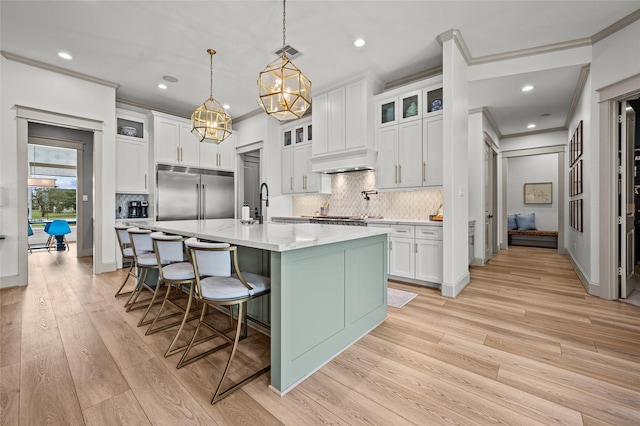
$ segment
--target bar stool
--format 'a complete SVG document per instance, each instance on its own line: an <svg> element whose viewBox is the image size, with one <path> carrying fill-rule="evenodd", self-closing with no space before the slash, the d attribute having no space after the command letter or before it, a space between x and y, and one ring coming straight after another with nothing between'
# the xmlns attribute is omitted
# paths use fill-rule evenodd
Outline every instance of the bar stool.
<svg viewBox="0 0 640 426"><path fill-rule="evenodd" d="M187 308L185 311L169 297L172 289L177 289L180 296L183 292L183 288L187 288L192 289L195 279L194 269L186 254L184 244L186 238L175 235L167 235L157 232L151 235L159 271L158 285L156 287L156 294L159 289L161 284L166 284L166 292L161 306L145 333L147 335L169 328L181 323L180 321L153 328L158 322L184 313L181 327L187 322L191 304L191 296L187 303ZM168 302L172 304L183 312L169 314L161 316ZM196 319L196 316L190 319Z"/></svg>
<svg viewBox="0 0 640 426"><path fill-rule="evenodd" d="M127 312L133 309L138 309L143 308L145 303L151 299L140 302L138 306L134 307L140 294L141 294L145 287L150 290L155 292L156 283L151 284L146 282L150 270L157 270L158 268L156 257L153 251L153 244L150 236L152 231L135 227L127 229L130 239L135 261L135 266L138 272L138 279L135 287L125 305Z"/></svg>
<svg viewBox="0 0 640 426"><path fill-rule="evenodd" d="M199 303L196 297L195 288L195 271L194 273L194 278L190 283L188 287L184 286L182 287L184 292L188 294L188 300L183 319L175 335L164 356L167 357L183 351L188 347L189 344L178 347L174 347L178 341L180 336L187 321L199 317L192 318L188 318L188 315L191 309L192 302L195 301ZM227 248L231 246L226 243L209 243L211 247L220 248ZM192 268L193 266L193 260L189 254L189 250L186 241L190 241L190 243L199 241L195 238L190 239L185 241L185 245L187 250L187 254L190 262L192 262ZM233 317L231 309L229 309L231 327L233 324ZM201 341L210 340L206 338ZM194 344L200 343L199 341Z"/></svg>
<svg viewBox="0 0 640 426"><path fill-rule="evenodd" d="M228 374L237 349L241 334L246 337L247 333L246 322L246 304L248 300L268 294L270 290L270 279L253 273L241 272L238 266L237 246L221 247L216 243L199 242L193 237L184 242L189 250L195 271L196 291L196 299L203 304L199 321L191 340L178 364L177 369L181 367L202 358L207 355L225 348L231 346L229 357L212 399L210 403L214 404L252 380L270 370L270 365L246 377L223 391L223 384ZM228 337L227 333L234 330L219 330L204 321L208 306L227 306L232 308L237 306L237 316L235 330L233 337ZM195 344L216 337L220 337L227 341L214 348L189 358L189 353ZM202 339L197 338L199 332L202 325L211 330L215 334Z"/></svg>
<svg viewBox="0 0 640 426"><path fill-rule="evenodd" d="M116 293L114 297L130 294L132 291L121 293L122 290L126 284L130 276L133 276L136 280L138 277L134 270L135 258L128 231L133 226L123 225L115 225L115 229L118 242L122 257L123 266L128 263L129 267L126 276L122 284Z"/></svg>

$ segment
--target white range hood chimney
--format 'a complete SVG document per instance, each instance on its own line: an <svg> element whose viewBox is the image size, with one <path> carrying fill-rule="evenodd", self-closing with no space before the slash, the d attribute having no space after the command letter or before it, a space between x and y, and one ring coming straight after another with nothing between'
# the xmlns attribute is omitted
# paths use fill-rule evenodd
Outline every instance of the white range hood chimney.
<svg viewBox="0 0 640 426"><path fill-rule="evenodd" d="M347 171L366 170L374 170L377 165L377 151L365 148L359 149L311 156L312 171L324 173L338 173Z"/></svg>

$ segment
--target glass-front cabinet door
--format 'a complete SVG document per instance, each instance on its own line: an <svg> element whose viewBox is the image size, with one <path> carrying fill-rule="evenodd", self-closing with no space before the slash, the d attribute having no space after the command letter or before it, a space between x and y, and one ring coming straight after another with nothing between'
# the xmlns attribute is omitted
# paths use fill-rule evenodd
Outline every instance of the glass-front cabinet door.
<svg viewBox="0 0 640 426"><path fill-rule="evenodd" d="M283 146L286 147L291 146L292 144L292 130L288 130L283 132Z"/></svg>
<svg viewBox="0 0 640 426"><path fill-rule="evenodd" d="M383 127L396 124L398 123L398 111L397 106L398 100L397 96L389 99L381 101L377 103L376 120L377 118L377 127Z"/></svg>
<svg viewBox="0 0 640 426"><path fill-rule="evenodd" d="M422 117L422 90L418 90L413 92L407 93L399 97L399 104L401 108L399 120L400 123L405 122L421 119Z"/></svg>
<svg viewBox="0 0 640 426"><path fill-rule="evenodd" d="M433 113L440 113L444 107L443 102L443 94L442 87L426 88L423 91L424 107L425 117Z"/></svg>

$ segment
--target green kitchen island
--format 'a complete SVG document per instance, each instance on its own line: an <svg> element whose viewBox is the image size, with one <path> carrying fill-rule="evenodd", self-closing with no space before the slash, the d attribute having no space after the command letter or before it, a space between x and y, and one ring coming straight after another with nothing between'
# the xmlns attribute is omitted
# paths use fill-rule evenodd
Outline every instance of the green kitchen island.
<svg viewBox="0 0 640 426"><path fill-rule="evenodd" d="M227 243L238 246L240 266L242 270L264 274L271 277L271 295L261 306L250 308L261 321L271 324L271 388L282 396L382 322L387 317L387 229L370 227L300 223L294 224L268 222L264 224L243 224L234 219L210 219L204 220L157 221L133 222L129 225L168 233Z"/></svg>

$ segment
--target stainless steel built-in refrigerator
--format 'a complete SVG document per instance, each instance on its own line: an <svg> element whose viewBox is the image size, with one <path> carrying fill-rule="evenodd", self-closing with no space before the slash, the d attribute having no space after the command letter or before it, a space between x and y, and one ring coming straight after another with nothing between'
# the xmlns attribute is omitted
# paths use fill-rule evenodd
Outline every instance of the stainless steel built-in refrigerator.
<svg viewBox="0 0 640 426"><path fill-rule="evenodd" d="M234 189L234 174L231 172L217 171L176 166L158 165L157 176L157 211L156 220L177 220L233 218L235 210Z"/></svg>

